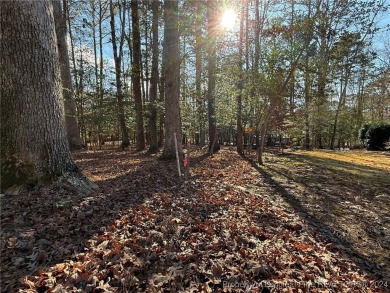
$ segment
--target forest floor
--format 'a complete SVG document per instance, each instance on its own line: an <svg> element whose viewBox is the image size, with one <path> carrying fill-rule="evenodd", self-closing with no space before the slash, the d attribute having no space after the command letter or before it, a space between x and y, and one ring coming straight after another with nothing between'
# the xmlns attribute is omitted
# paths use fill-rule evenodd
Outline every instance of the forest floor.
<svg viewBox="0 0 390 293"><path fill-rule="evenodd" d="M240 156L231 148L224 148L212 157L203 150L193 151L191 161L191 178L184 180L178 177L175 162L160 161L158 157L135 152L110 149L99 151L82 151L74 154L77 163L86 175L99 185L99 191L86 196L60 186L12 197L1 196L1 292L249 292L333 292L388 292L390 284L390 154L359 151L340 152L322 151L311 152L265 153L265 166L257 166L254 153Z"/></svg>

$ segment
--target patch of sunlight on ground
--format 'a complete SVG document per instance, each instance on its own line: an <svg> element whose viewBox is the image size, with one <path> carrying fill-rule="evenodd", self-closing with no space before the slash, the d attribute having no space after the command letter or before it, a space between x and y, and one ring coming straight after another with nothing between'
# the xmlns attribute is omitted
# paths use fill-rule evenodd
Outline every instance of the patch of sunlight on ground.
<svg viewBox="0 0 390 293"><path fill-rule="evenodd" d="M323 150L325 151L300 151L296 153L321 159L329 159L352 164L359 165L376 169L379 169L390 172L390 156L380 152L356 151L346 151L342 152Z"/></svg>

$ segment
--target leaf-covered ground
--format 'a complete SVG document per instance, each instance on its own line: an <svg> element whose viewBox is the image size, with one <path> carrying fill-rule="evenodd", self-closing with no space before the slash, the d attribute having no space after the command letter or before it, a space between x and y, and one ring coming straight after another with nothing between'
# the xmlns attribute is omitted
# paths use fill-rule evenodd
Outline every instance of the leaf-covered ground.
<svg viewBox="0 0 390 293"><path fill-rule="evenodd" d="M340 152L328 151L316 151L306 152L302 151L294 153L288 153L282 156L269 156L266 165L259 170L265 178L269 178L273 186L277 186L279 193L285 201L308 220L312 226L317 227L350 256L361 266L381 277L390 280L390 153L355 151Z"/></svg>
<svg viewBox="0 0 390 293"><path fill-rule="evenodd" d="M252 155L241 157L232 149L224 148L211 158L202 149L193 153L191 179L186 181L178 179L175 162L159 161L157 157L128 151L107 150L96 152L82 152L75 154L77 162L88 176L100 186L99 191L88 196L83 196L59 186L48 190L11 197L1 197L1 292L286 292L387 292L389 273L389 188L386 175L372 186L363 180L360 184L355 178L370 179L369 175L345 177L336 162L333 169L326 164L326 157L317 159L305 153L282 156L268 155L266 168L255 165Z"/></svg>

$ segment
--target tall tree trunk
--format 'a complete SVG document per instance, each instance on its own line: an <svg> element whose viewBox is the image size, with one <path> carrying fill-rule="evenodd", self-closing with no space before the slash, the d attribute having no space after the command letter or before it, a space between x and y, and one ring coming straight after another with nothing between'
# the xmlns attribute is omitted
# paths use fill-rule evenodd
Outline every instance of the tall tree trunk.
<svg viewBox="0 0 390 293"><path fill-rule="evenodd" d="M84 119L84 115L82 111L80 111L80 106L82 103L82 92L80 92L81 84L80 86L79 80L82 81L82 70L78 71L77 68L75 52L74 45L74 40L71 23L69 15L69 5L63 8L66 10L66 17L68 28L70 43L71 54L72 68L74 73L75 95L75 104L77 111L78 117L78 122L79 132L81 132L81 138L85 146L87 145L86 138ZM76 99L81 101L78 103L76 103ZM82 58L82 51L81 53L81 60ZM82 66L82 59L81 64Z"/></svg>
<svg viewBox="0 0 390 293"><path fill-rule="evenodd" d="M103 83L104 77L103 72L104 68L103 47L103 28L102 26L104 14L102 2L100 0L99 3L99 16L98 23L99 45L99 55L100 53L99 62L98 87L99 88L98 95L98 102L100 114L99 117L103 117L104 92ZM101 126L98 132L102 131ZM100 121L98 125L101 125Z"/></svg>
<svg viewBox="0 0 390 293"><path fill-rule="evenodd" d="M55 182L74 186L83 191L90 191L94 185L83 176L72 159L66 135L64 111L64 106L62 99L61 76L53 13L53 3L49 1L0 1L0 51L1 141L1 191L10 194L15 194L38 185L46 185Z"/></svg>
<svg viewBox="0 0 390 293"><path fill-rule="evenodd" d="M294 115L295 101L295 72L294 72L290 82L289 89L289 105L290 115ZM293 49L295 45L295 37L293 33L290 38L290 62L294 62L294 51ZM291 0L291 16L290 25L292 28L295 24L295 0Z"/></svg>
<svg viewBox="0 0 390 293"><path fill-rule="evenodd" d="M258 164L262 165L264 164L263 157L265 142L267 132L268 128L268 124L272 113L271 114L273 107L272 98L270 104L270 105L264 109L265 114L264 115L263 122L260 129L260 138L257 155L257 160ZM267 102L266 100L266 104L268 104Z"/></svg>
<svg viewBox="0 0 390 293"><path fill-rule="evenodd" d="M76 105L74 98L74 93L71 78L67 41L66 8L62 11L61 4L61 0L53 0L53 9L55 24L60 65L63 96L64 100L65 116L66 127L68 142L71 149L80 149L84 147L84 144L81 139L77 121ZM66 4L67 0L63 0L65 6Z"/></svg>
<svg viewBox="0 0 390 293"><path fill-rule="evenodd" d="M366 71L364 68L363 71L359 80L358 88L357 101L357 114L356 112L357 118L357 129L360 129L363 125L363 114L364 98L365 94L364 92L365 88L366 76Z"/></svg>
<svg viewBox="0 0 390 293"><path fill-rule="evenodd" d="M162 62L159 79L159 95L160 93L159 101L160 105L165 105L165 75L166 59L167 59L166 55L166 51L167 50L163 49L162 54ZM159 148L162 148L164 145L164 126L165 114L165 110L163 111L159 111L158 124L159 139L158 142ZM167 37L165 33L164 34L163 44L167 43ZM164 23L168 22L167 21L167 16L165 12L163 14L164 19Z"/></svg>
<svg viewBox="0 0 390 293"><path fill-rule="evenodd" d="M203 7L204 1L198 1L197 4L196 22L195 41L195 83L196 99L197 109L199 128L199 142L200 146L204 146L206 138L205 135L204 99L202 95L201 83L202 79L202 50L203 46L202 35L202 25L203 21L201 12Z"/></svg>
<svg viewBox="0 0 390 293"><path fill-rule="evenodd" d="M212 154L219 150L219 145L216 141L217 130L215 112L215 88L216 80L215 82L216 60L216 35L217 31L216 2L215 0L209 0L207 4L208 4L207 18L208 24L207 30L208 48L208 88L207 92L208 108L209 134L209 152Z"/></svg>
<svg viewBox="0 0 390 293"><path fill-rule="evenodd" d="M149 153L157 153L159 149L158 144L157 121L157 109L158 77L158 59L159 55L158 40L158 31L159 9L159 1L153 1L151 5L152 5L152 35L153 33L152 42L152 70L151 74L150 95L150 113L149 126L150 130Z"/></svg>
<svg viewBox="0 0 390 293"><path fill-rule="evenodd" d="M341 78L343 79L341 83L340 97L339 100L335 115L335 117L333 125L331 138L330 145L330 149L334 149L335 140L336 140L337 129L339 118L340 113L344 106L345 106L345 102L347 93L347 87L349 80L350 74L350 70L347 64L345 67L344 76Z"/></svg>
<svg viewBox="0 0 390 293"><path fill-rule="evenodd" d="M164 49L162 56L162 65L161 76L159 79L159 104L164 106L165 102L165 82L164 73L165 63L165 59L166 61ZM158 111L158 148L162 148L164 144L164 120L165 114L164 116L164 111ZM164 37L164 43L165 41L165 35Z"/></svg>
<svg viewBox="0 0 390 293"><path fill-rule="evenodd" d="M323 111L324 104L326 103L326 96L327 72L328 72L327 68L327 64L328 60L326 57L325 45L322 43L321 46L321 54L319 67L318 73L316 105L317 111L316 115L318 116L314 125L315 129L315 133L318 138L313 142L315 147L323 148L322 143L323 125L321 116ZM325 41L321 36L322 42L324 42Z"/></svg>
<svg viewBox="0 0 390 293"><path fill-rule="evenodd" d="M95 119L97 126L96 135L98 139L99 150L104 142L102 135L102 131L103 105L101 98L101 93L102 89L100 87L99 67L98 62L97 44L96 37L97 34L96 29L96 4L95 0L90 2L92 13L92 21L91 25L92 33L92 37L94 57L94 63L95 85L95 97L97 101L98 105L97 109L98 117L97 122Z"/></svg>
<svg viewBox="0 0 390 293"><path fill-rule="evenodd" d="M310 122L309 120L310 116L309 111L310 113L310 104L311 100L310 95L310 80L308 57L306 57L306 61L305 66L306 64L304 83L305 106L305 111L304 116L305 120L304 125L305 133L305 137L304 146L306 150L310 150Z"/></svg>
<svg viewBox="0 0 390 293"><path fill-rule="evenodd" d="M259 77L259 71L260 49L260 32L261 28L260 21L260 10L259 0L255 0L255 13L254 34L254 47L253 68L252 66L253 72L253 76L254 80L259 80L258 75ZM259 126L260 118L261 117L257 117L255 121L256 145L257 149L259 149L260 145L260 135ZM254 90L256 89L254 88L253 88L252 92L253 96L255 94ZM259 111L257 106L256 104L255 112ZM260 116L260 115L256 113L258 115L256 116Z"/></svg>
<svg viewBox="0 0 390 293"><path fill-rule="evenodd" d="M142 94L141 89L141 51L139 23L138 4L138 0L131 0L132 22L133 51L132 70L132 74L133 92L135 103L136 127L136 135L137 139L136 146L137 151L145 149L145 138L143 120Z"/></svg>
<svg viewBox="0 0 390 293"><path fill-rule="evenodd" d="M310 60L310 42L312 38L312 26L311 28L312 22L312 8L310 0L308 6L308 13L306 30L305 43L306 52L305 59L304 85L304 89L305 111L304 116L305 120L304 124L305 132L305 138L304 145L305 149L309 150L311 145L310 132L310 114L311 92L311 86L309 62Z"/></svg>
<svg viewBox="0 0 390 293"><path fill-rule="evenodd" d="M113 49L115 67L117 99L119 124L121 129L122 135L122 148L128 147L130 144L126 122L124 107L124 96L122 86L122 77L121 62L123 54L124 33L125 11L125 2L122 8L122 20L120 41L119 46L119 51L118 49L116 37L115 16L113 1L114 0L110 0L110 18L111 34L111 38Z"/></svg>
<svg viewBox="0 0 390 293"><path fill-rule="evenodd" d="M149 30L148 32L149 26L147 17L147 13L148 12L144 13L144 21L142 22L144 29L144 47L145 53L141 59L143 58L145 62L141 62L141 73L142 83L141 81L142 86L144 103L147 101L150 101L150 92L149 85L150 87L149 66L149 56L150 52L149 45Z"/></svg>
<svg viewBox="0 0 390 293"><path fill-rule="evenodd" d="M240 34L239 39L240 37L239 46L239 59L238 63L239 73L239 80L237 85L239 92L237 96L237 152L241 155L244 151L243 142L243 138L242 115L242 103L243 81L243 61L242 63L243 55L243 46L244 24L244 10L245 8L243 4L242 4L240 16Z"/></svg>
<svg viewBox="0 0 390 293"><path fill-rule="evenodd" d="M164 0L164 17L166 22L164 31L166 36L164 46L166 60L164 65L165 77L165 135L164 148L162 156L163 159L174 159L176 154L175 149L174 132L176 134L180 156L182 153L182 135L180 109L180 61L179 42L178 19L178 0Z"/></svg>
<svg viewBox="0 0 390 293"><path fill-rule="evenodd" d="M80 72L78 76L79 78L78 83L78 87L76 91L76 96L77 96L79 100L78 109L79 114L80 128L82 135L83 138L87 145L87 132L85 120L84 109L84 68L83 53L81 50L80 55Z"/></svg>

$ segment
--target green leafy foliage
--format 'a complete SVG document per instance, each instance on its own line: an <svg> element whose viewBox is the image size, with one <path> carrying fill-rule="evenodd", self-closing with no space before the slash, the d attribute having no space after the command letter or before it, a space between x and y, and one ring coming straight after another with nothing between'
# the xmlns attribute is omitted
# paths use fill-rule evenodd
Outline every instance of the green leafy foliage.
<svg viewBox="0 0 390 293"><path fill-rule="evenodd" d="M369 150L385 150L386 146L390 139L390 124L381 124L377 125L373 124L365 124L361 129L359 133L359 138L363 143L365 147Z"/></svg>

